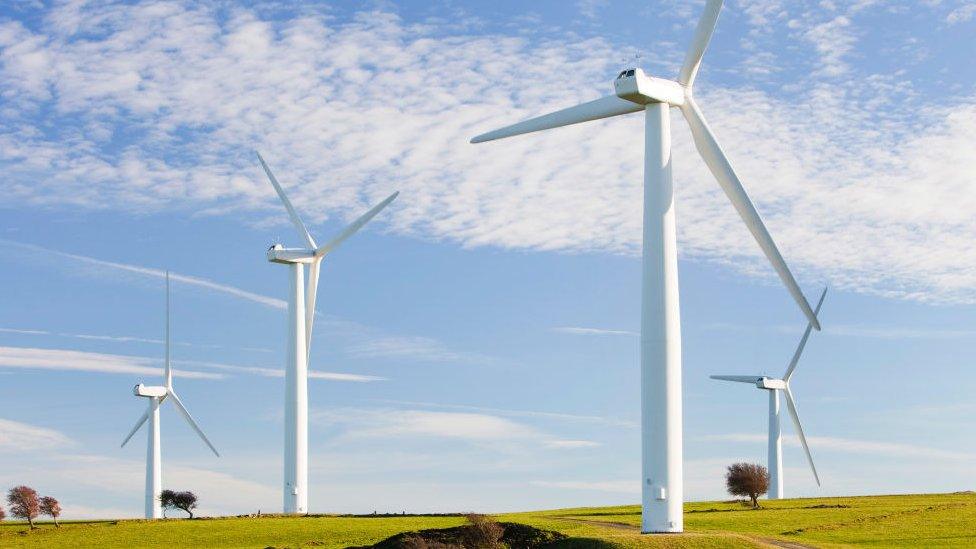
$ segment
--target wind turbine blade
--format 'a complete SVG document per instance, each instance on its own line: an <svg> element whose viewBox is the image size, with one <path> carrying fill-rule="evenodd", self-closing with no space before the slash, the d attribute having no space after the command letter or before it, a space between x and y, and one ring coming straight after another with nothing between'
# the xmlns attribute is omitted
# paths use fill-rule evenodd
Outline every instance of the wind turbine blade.
<svg viewBox="0 0 976 549"><path fill-rule="evenodd" d="M807 327L802 337L783 378L784 382L789 383L803 350L812 331L812 326L808 323ZM814 311L815 315L819 315L820 310L827 292L827 288L825 287L821 295L818 303Z"/></svg>
<svg viewBox="0 0 976 549"><path fill-rule="evenodd" d="M122 442L120 447L124 447L127 443L141 427L148 419L150 412L151 411L147 408L146 412L142 415L135 425Z"/></svg>
<svg viewBox="0 0 976 549"><path fill-rule="evenodd" d="M396 191L357 219L330 241L315 250L315 256L319 258L334 250L347 239L357 232L367 223L394 200L398 197L400 191Z"/></svg>
<svg viewBox="0 0 976 549"><path fill-rule="evenodd" d="M165 339L165 364L164 371L165 385L168 389L172 389L172 373L170 359L170 281L169 272L167 269L166 274L166 316Z"/></svg>
<svg viewBox="0 0 976 549"><path fill-rule="evenodd" d="M643 111L645 107L613 95L517 123L494 131L479 135L471 139L471 143L479 143L569 125L635 112Z"/></svg>
<svg viewBox="0 0 976 549"><path fill-rule="evenodd" d="M752 376L730 375L713 375L709 378L717 380L737 382L743 383L756 384L762 379L762 376Z"/></svg>
<svg viewBox="0 0 976 549"><path fill-rule="evenodd" d="M690 96L681 109L690 127L697 149L708 167L748 228L794 299L815 329L820 330L820 324L750 199L694 100Z"/></svg>
<svg viewBox="0 0 976 549"><path fill-rule="evenodd" d="M174 391L170 390L167 395L172 396L172 401L182 415L190 425L213 452L217 457L221 457L219 453L194 420L178 396Z"/></svg>
<svg viewBox="0 0 976 549"><path fill-rule="evenodd" d="M693 87L703 56L713 35L723 4L723 0L708 0L698 24L691 44L687 53L678 79L679 83L689 88Z"/></svg>
<svg viewBox="0 0 976 549"><path fill-rule="evenodd" d="M313 250L317 247L315 242L284 192L281 186L263 158L256 150L255 153L269 179L286 209L293 224L305 242L309 249Z"/></svg>
<svg viewBox="0 0 976 549"><path fill-rule="evenodd" d="M814 464L810 450L801 425L793 396L788 386L787 386L784 392L786 396L787 405L797 433L802 445L813 474L818 485L821 485L820 479Z"/></svg>
<svg viewBox="0 0 976 549"><path fill-rule="evenodd" d="M309 275L307 283L305 308L306 320L305 334L306 338L306 360L308 360L308 356L310 352L310 347L312 336L312 331L315 315L315 309L317 294L317 289L320 271L321 258L317 258L311 262L309 269Z"/></svg>

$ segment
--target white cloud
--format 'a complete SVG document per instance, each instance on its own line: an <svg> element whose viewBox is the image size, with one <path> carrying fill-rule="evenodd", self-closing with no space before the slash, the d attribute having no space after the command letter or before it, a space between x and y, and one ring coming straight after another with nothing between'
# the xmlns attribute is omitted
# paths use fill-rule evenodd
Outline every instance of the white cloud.
<svg viewBox="0 0 976 549"><path fill-rule="evenodd" d="M816 437L806 437L812 449L859 454L866 454L891 457L914 458L945 460L971 460L976 459L976 455L969 453L946 450L921 445L832 437ZM702 440L758 443L767 443L767 435L739 433L721 435L709 435L701 437ZM794 436L783 436L784 443L797 447L800 446L799 439Z"/></svg>
<svg viewBox="0 0 976 549"><path fill-rule="evenodd" d="M160 359L60 349L47 349L0 346L0 368L36 369L121 374L135 374L155 377L162 375L162 368L156 365L160 363ZM256 375L267 377L284 377L283 369L240 366L198 361L185 361L179 360L172 363L236 373ZM360 383L387 380L378 376L311 370L308 378ZM174 376L178 377L200 379L224 379L224 374L185 370L174 368Z"/></svg>
<svg viewBox="0 0 976 549"><path fill-rule="evenodd" d="M95 334L82 334L58 332L52 332L44 330L23 329L15 328L4 328L0 327L0 333L9 333L21 335L33 335L54 336L96 341L102 341L116 343L146 343L156 345L164 345L165 341L161 339L149 338L133 336L113 335ZM213 344L191 343L179 341L172 341L171 345L184 347L205 348L226 348L225 346ZM253 347L240 347L241 350L256 352L273 352L269 349Z"/></svg>
<svg viewBox="0 0 976 549"><path fill-rule="evenodd" d="M230 365L210 362L192 361L174 361L174 363L181 363L188 364L200 367L211 368L223 371L253 374L266 377L284 377L285 371L279 368L253 367ZM307 375L311 379L321 379L333 381L359 382L362 383L387 380L387 378L377 376L309 370Z"/></svg>
<svg viewBox="0 0 976 549"><path fill-rule="evenodd" d="M280 503L280 489L239 477L230 474L177 463L170 460L164 464L165 485L171 487L182 487L193 490L199 497L201 504L198 514L203 515L249 513L261 508L272 509ZM83 485L118 494L140 494L135 501L141 502L145 476L145 461L84 454L55 456L46 482L64 482L73 485ZM87 507L81 507L72 517L67 516L67 504L65 518L92 518L85 512ZM123 516L132 516L137 509L127 511Z"/></svg>
<svg viewBox="0 0 976 549"><path fill-rule="evenodd" d="M530 438L537 434L534 430L521 424L500 417L484 414L422 411L415 410L360 409L339 409L314 412L314 418L322 422L347 425L350 435L361 437L386 437L391 436L449 438L476 441L492 441Z"/></svg>
<svg viewBox="0 0 976 549"><path fill-rule="evenodd" d="M369 358L390 357L410 360L440 362L487 362L489 358L473 353L460 352L449 349L444 343L432 338L420 336L383 336L373 335L360 342L351 344L345 351L352 356L362 358Z"/></svg>
<svg viewBox="0 0 976 549"><path fill-rule="evenodd" d="M5 170L0 201L22 207L25 202L140 212L168 208L215 214L263 212L249 218L287 222L248 151L256 145L264 151L308 221L353 215L398 187L404 194L373 228L421 238L504 248L635 254L640 248L640 147L633 145L641 130L637 116L477 146L468 145L468 138L487 129L607 93L618 45L601 39L537 40L500 35L479 36L433 25L410 25L385 13L360 14L345 22L304 14L284 21L264 22L246 8L234 8L225 18L203 3L55 5L34 31L12 21L0 25L1 77L6 108L0 109L0 158ZM849 4L810 5L793 19L794 47L814 68L782 88L708 87L710 70L736 71L736 66L713 67L715 55L706 56L700 101L786 257L804 281L828 278L841 289L914 300L970 303L976 301L976 190L971 169L971 137L976 130L976 96L969 91L919 108L908 74L866 74L863 80L848 77L860 33L857 15L884 3L863 1ZM674 122L680 253L772 279L750 238L698 159L680 120ZM754 26L784 19L781 9L774 3L747 13ZM111 136L122 133L130 144L118 151ZM735 32L732 18L723 18L722 32Z"/></svg>
<svg viewBox="0 0 976 549"><path fill-rule="evenodd" d="M583 17L590 19L595 19L599 14L608 4L610 0L577 0L576 5L578 10Z"/></svg>
<svg viewBox="0 0 976 549"><path fill-rule="evenodd" d="M158 359L59 349L49 349L14 347L0 347L0 368L38 369L47 370L74 371L119 374L135 374L151 376L162 376L162 368L149 365L160 363ZM173 375L177 377L200 379L221 379L225 377L219 374L173 369Z"/></svg>
<svg viewBox="0 0 976 549"><path fill-rule="evenodd" d="M0 239L0 244L29 250L46 254L51 254L83 263L98 268L105 268L122 271L164 279L167 271L137 265L108 261L46 248L30 244ZM278 309L287 309L287 301L254 293L232 286L197 277L170 272L170 281L177 283L181 283L222 293Z"/></svg>
<svg viewBox="0 0 976 549"><path fill-rule="evenodd" d="M951 25L968 22L972 20L976 14L976 2L968 2L963 5L951 11L946 18L947 23Z"/></svg>
<svg viewBox="0 0 976 549"><path fill-rule="evenodd" d="M831 336L898 340L913 339L928 339L933 340L970 338L976 336L976 331L939 328L927 328L857 324L838 324L830 323L824 326L823 333ZM703 329L737 332L749 331L758 332L771 332L789 335L795 335L798 339L804 330L798 326L780 325L750 325L718 322L701 325Z"/></svg>
<svg viewBox="0 0 976 549"><path fill-rule="evenodd" d="M476 412L481 412L498 415L535 418L587 423L596 423L622 427L637 427L637 422L610 417L552 412L534 410L508 409L491 407L411 401L383 399L371 399L372 401L390 404L471 411Z"/></svg>
<svg viewBox="0 0 976 549"><path fill-rule="evenodd" d="M598 481L530 481L531 486L571 490L608 492L628 494L640 494L641 489L639 479L637 480L620 480Z"/></svg>
<svg viewBox="0 0 976 549"><path fill-rule="evenodd" d="M522 452L538 448L570 450L598 447L600 443L594 441L554 437L532 426L488 413L430 411L424 410L384 408L338 408L326 410L315 410L309 415L315 422L340 428L340 436L355 439L386 439L395 438L405 441L452 440L476 445L503 453L514 451Z"/></svg>
<svg viewBox="0 0 976 549"><path fill-rule="evenodd" d="M413 360L472 362L481 363L491 360L479 354L454 351L436 339L420 336L391 336L380 333L376 330L361 324L327 316L322 322L352 341L346 350L351 356L365 358L391 357ZM103 260L8 240L0 239L0 244L44 254L51 254L81 262L88 265L161 278L165 278L165 271L137 265ZM171 272L170 277L172 281L199 287L278 309L288 309L286 301L254 293L232 286L197 277ZM150 343L164 343L160 340L122 336L57 333L41 330L27 330L11 328L0 328L0 332L15 333L25 335L54 335L77 338L121 342L136 341ZM324 372L315 372L312 377L341 380L349 375ZM205 346L198 344L175 343L176 345ZM267 352L267 349L246 349ZM368 376L360 376L364 382Z"/></svg>
<svg viewBox="0 0 976 549"><path fill-rule="evenodd" d="M0 418L0 452L44 450L60 448L72 445L73 441L66 435L58 431L5 419Z"/></svg>
<svg viewBox="0 0 976 549"><path fill-rule="evenodd" d="M558 333L578 335L614 335L639 336L639 333L631 331L603 329L599 328L576 327L556 327L551 330Z"/></svg>
<svg viewBox="0 0 976 549"><path fill-rule="evenodd" d="M600 446L602 445L598 442L586 440L566 440L552 439L554 440L549 440L544 443L547 447L559 449L571 449L592 448Z"/></svg>
<svg viewBox="0 0 976 549"><path fill-rule="evenodd" d="M934 340L945 339L963 339L976 337L976 330L932 329L922 328L849 325L839 324L824 328L825 333L832 335L847 336L863 338L893 339L897 340L912 339L930 339Z"/></svg>

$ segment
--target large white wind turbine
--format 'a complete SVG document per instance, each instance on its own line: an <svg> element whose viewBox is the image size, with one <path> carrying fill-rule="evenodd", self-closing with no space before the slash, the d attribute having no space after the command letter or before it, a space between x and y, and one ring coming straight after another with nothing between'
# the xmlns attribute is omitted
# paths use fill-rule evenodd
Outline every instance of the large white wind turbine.
<svg viewBox="0 0 976 549"><path fill-rule="evenodd" d="M648 76L638 67L621 72L614 82L616 94L528 120L475 137L472 142L477 143L619 115L644 111L646 120L645 141L642 296L641 374L642 404L642 532L679 532L683 530L681 359L676 236L671 162L670 107L679 107L689 125L699 153L794 299L815 329L820 328L815 315L693 98L693 84L722 7L722 0L708 0L676 82Z"/></svg>
<svg viewBox="0 0 976 549"><path fill-rule="evenodd" d="M173 388L173 379L170 361L170 295L169 271L166 275L166 313L164 386L146 386L141 383L135 386L133 391L136 396L148 398L148 409L140 418L120 445L124 446L148 419L149 421L145 489L145 518L150 519L159 519L162 515L161 510L160 495L162 490L159 406L169 397L180 413L214 454L219 457L219 453L194 420Z"/></svg>
<svg viewBox="0 0 976 549"><path fill-rule="evenodd" d="M277 180L260 154L256 153L264 170L286 209L306 248L285 248L278 243L267 251L267 259L272 262L286 264L291 267L289 276L290 290L288 317L287 359L285 378L285 436L284 459L283 511L287 514L304 514L308 512L308 400L307 383L309 355L320 267L323 258L360 229L398 196L399 192L395 192L357 219L326 244L318 246L303 223ZM304 280L304 268L307 263L309 271L307 291Z"/></svg>
<svg viewBox="0 0 976 549"><path fill-rule="evenodd" d="M798 415L794 398L790 389L790 382L813 327L809 322L805 331L782 379L777 379L762 375L745 376L739 375L712 375L711 379L753 384L758 388L769 392L768 443L768 469L770 477L770 484L768 495L769 499L783 499L782 444L780 406L779 395L781 391L786 399L788 409L816 482L820 486L820 480L811 455ZM818 315L827 292L825 287L814 312Z"/></svg>

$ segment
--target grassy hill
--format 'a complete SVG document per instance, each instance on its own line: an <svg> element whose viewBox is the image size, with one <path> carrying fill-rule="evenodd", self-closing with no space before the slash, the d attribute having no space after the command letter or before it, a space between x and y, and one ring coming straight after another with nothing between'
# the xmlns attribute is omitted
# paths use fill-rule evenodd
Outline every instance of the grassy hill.
<svg viewBox="0 0 976 549"><path fill-rule="evenodd" d="M566 534L570 538L557 543L557 549L629 547L705 548L782 547L788 548L869 546L882 547L976 547L976 493L800 499L765 502L762 510L754 511L737 503L709 502L687 504L685 510L686 534L643 536L638 533L640 514L638 506L569 509L498 515L496 520L519 523ZM401 532L458 526L466 522L463 517L440 516L353 517L343 516L231 518L147 522L139 520L72 522L59 529L45 522L38 531L28 532L24 523L0 522L0 547L88 548L195 547L220 548L314 547L331 548L370 545Z"/></svg>

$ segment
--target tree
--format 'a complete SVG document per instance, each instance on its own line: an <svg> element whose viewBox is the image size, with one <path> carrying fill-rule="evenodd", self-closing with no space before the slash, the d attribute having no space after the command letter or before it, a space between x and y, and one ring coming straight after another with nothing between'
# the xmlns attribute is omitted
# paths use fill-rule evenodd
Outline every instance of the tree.
<svg viewBox="0 0 976 549"><path fill-rule="evenodd" d="M6 513L3 508L4 507L0 506L0 521L4 520L6 517Z"/></svg>
<svg viewBox="0 0 976 549"><path fill-rule="evenodd" d="M162 490L160 497L161 504L164 509L180 509L188 513L190 519L194 518L192 510L196 508L198 499L196 495L190 491L185 491L179 492L171 490Z"/></svg>
<svg viewBox="0 0 976 549"><path fill-rule="evenodd" d="M55 523L56 527L60 527L58 519L62 511L61 506L56 498L49 496L45 496L40 499L40 509L41 513L52 517Z"/></svg>
<svg viewBox="0 0 976 549"><path fill-rule="evenodd" d="M759 509L758 497L766 493L769 486L769 475L767 470L763 465L744 463L737 463L727 467L726 482L728 493L734 496L746 496L750 498L754 509Z"/></svg>
<svg viewBox="0 0 976 549"><path fill-rule="evenodd" d="M7 497L7 501L10 508L10 512L12 516L28 520L31 529L35 528L33 521L40 513L40 504L37 492L33 489L27 486L17 486L9 490Z"/></svg>

